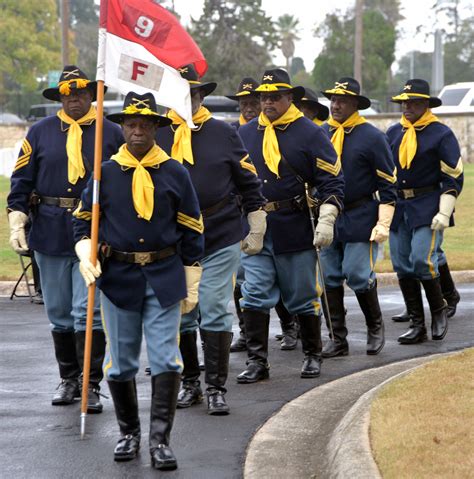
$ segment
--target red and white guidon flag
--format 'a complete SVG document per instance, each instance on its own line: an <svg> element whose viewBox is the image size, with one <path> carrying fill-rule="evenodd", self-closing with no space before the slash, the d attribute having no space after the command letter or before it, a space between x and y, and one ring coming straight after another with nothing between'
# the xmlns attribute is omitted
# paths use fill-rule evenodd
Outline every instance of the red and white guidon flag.
<svg viewBox="0 0 474 479"><path fill-rule="evenodd" d="M97 80L103 80L106 85L114 87L123 94L134 91L140 94L147 92L153 93L158 104L174 109L190 126L194 126L192 122L190 90L188 82L180 76L176 68L193 63L201 76L207 71L207 63L200 49L191 37L180 24L175 16L152 0L100 0L100 21L97 72Z"/></svg>

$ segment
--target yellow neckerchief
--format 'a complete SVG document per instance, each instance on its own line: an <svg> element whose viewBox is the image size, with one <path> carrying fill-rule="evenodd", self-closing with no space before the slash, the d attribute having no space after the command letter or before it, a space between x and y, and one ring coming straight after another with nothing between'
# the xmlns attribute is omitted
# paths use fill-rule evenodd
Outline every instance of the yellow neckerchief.
<svg viewBox="0 0 474 479"><path fill-rule="evenodd" d="M335 120L330 116L327 122L331 129L337 129L331 137L331 141L336 151L338 158L340 158L342 153L345 134L344 128L352 128L356 126L361 124L366 123L366 119L360 116L358 111L356 111L347 119L341 124Z"/></svg>
<svg viewBox="0 0 474 479"><path fill-rule="evenodd" d="M184 159L185 160L194 166L194 161L192 149L191 136L191 130L184 119L181 118L174 110L170 110L167 115L171 120L174 125L179 125L175 131L174 136L174 142L172 147L171 156L182 164ZM193 115L192 120L194 124L201 124L210 119L212 116L209 110L202 106L201 106L199 110Z"/></svg>
<svg viewBox="0 0 474 479"><path fill-rule="evenodd" d="M320 126L324 123L324 120L319 120L319 119L315 117L312 121L317 125Z"/></svg>
<svg viewBox="0 0 474 479"><path fill-rule="evenodd" d="M131 168L135 169L132 179L132 193L134 208L139 215L146 220L150 220L153 213L154 205L154 185L150 174L145 167L154 167L170 159L168 155L158 146L155 144L140 161L132 155L128 149L126 143L119 148L118 152L110 158L114 160L123 167Z"/></svg>
<svg viewBox="0 0 474 479"><path fill-rule="evenodd" d="M430 109L427 109L425 113L414 123L409 122L403 114L400 123L405 130L406 128L399 150L399 162L402 169L409 169L417 150L417 143L416 128L425 127L431 123L439 121L439 119L432 113Z"/></svg>
<svg viewBox="0 0 474 479"><path fill-rule="evenodd" d="M91 105L88 113L76 121L67 115L64 109L58 110L57 115L61 121L69 125L67 132L66 150L68 159L68 181L72 184L76 184L79 178L83 178L85 175L85 169L82 154L82 130L80 125L89 124L96 120L97 113L95 107Z"/></svg>
<svg viewBox="0 0 474 479"><path fill-rule="evenodd" d="M239 119L239 125L242 125L240 126L247 124L247 122L243 116L244 115L240 114Z"/></svg>
<svg viewBox="0 0 474 479"><path fill-rule="evenodd" d="M276 126L289 124L304 116L302 112L293 104L291 104L288 110L283 115L273 122L272 123L262 111L259 115L258 120L259 125L264 126L265 130L263 140L263 156L266 164L270 171L274 173L279 179L278 169L281 158L281 154L279 148L278 141L274 127Z"/></svg>

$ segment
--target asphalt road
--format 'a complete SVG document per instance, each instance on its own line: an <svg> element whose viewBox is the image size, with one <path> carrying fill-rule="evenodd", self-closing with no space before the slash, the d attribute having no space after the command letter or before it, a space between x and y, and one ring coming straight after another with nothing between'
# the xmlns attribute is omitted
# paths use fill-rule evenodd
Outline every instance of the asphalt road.
<svg viewBox="0 0 474 479"><path fill-rule="evenodd" d="M111 399L104 399L104 411L101 415L88 415L86 439L80 440L80 403L65 407L52 407L50 401L59 379L47 320L42 306L34 305L23 299L0 298L0 476L11 479L24 478L50 479L61 478L148 478L154 477L206 479L240 478L247 445L255 431L288 401L315 387L354 372L413 357L455 350L474 345L474 284L458 285L462 298L456 317L451 320L448 334L443 342L428 341L415 346L400 346L395 339L406 329L406 324L393 323L389 317L401 309L401 296L398 290L390 287L380 288L381 305L386 319L386 345L380 356L365 355L365 326L354 296L347 292L349 336L351 352L349 357L325 360L321 377L316 379L300 379L299 374L302 357L301 351L280 351L278 342L272 338L279 330L277 318L272 319L270 344L271 380L251 385L237 385L235 379L245 366L246 353L232 353L227 397L232 414L222 417L207 416L205 404L177 411L172 437L172 447L178 459L178 471L162 473L151 469L147 441L150 390L150 380L142 371L137 378L143 435L141 452L137 460L126 463L114 463L113 449L118 438L118 429ZM318 443L300 447L319 448ZM147 359L143 356L143 370ZM102 390L108 395L107 385Z"/></svg>

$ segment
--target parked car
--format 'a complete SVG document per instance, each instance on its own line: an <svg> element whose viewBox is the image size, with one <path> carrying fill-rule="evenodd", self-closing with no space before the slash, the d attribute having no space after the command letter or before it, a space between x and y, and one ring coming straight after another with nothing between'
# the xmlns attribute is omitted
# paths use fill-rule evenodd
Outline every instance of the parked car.
<svg viewBox="0 0 474 479"><path fill-rule="evenodd" d="M39 120L48 116L55 115L62 107L62 103L56 102L58 103L50 103L31 105L30 108L29 113L26 119L30 122L34 122ZM120 112L123 108L123 100L104 100L104 114L106 115Z"/></svg>
<svg viewBox="0 0 474 479"><path fill-rule="evenodd" d="M5 112L1 112L0 115L0 124L10 124L12 125L17 124L21 124L25 123L25 120L24 120L17 115L12 113Z"/></svg>
<svg viewBox="0 0 474 479"><path fill-rule="evenodd" d="M474 82L462 82L458 83L445 85L438 96L442 101L442 106L433 109L433 113L447 113L470 112L474 112Z"/></svg>

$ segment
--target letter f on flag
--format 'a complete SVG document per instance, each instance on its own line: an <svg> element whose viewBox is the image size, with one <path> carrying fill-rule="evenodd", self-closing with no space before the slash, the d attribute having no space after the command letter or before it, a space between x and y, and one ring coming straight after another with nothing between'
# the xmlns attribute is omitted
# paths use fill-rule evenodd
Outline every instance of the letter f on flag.
<svg viewBox="0 0 474 479"><path fill-rule="evenodd" d="M181 66L193 63L200 77L207 71L207 63L199 47L171 13L152 0L100 0L100 21L97 72L97 80L103 80L106 85L113 87L123 94L134 91L140 94L147 92L153 93L157 103L174 110L193 127L189 83L182 78L177 70Z"/></svg>

